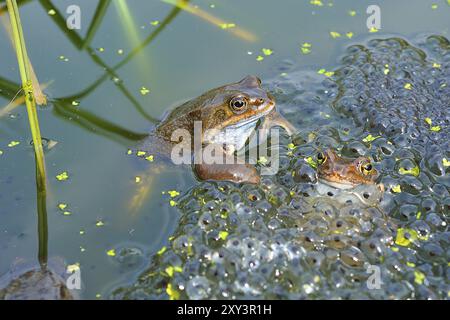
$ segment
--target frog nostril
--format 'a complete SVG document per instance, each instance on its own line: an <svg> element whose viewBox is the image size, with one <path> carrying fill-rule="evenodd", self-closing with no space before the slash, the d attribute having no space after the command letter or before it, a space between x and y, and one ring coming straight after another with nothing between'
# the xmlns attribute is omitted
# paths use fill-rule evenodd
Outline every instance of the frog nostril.
<svg viewBox="0 0 450 320"><path fill-rule="evenodd" d="M263 104L264 103L264 99L262 98L256 98L254 103L258 106Z"/></svg>

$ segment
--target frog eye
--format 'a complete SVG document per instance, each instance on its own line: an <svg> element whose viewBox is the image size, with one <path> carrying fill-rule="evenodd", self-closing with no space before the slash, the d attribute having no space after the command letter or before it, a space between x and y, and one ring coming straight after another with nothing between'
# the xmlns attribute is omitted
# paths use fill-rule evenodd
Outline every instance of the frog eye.
<svg viewBox="0 0 450 320"><path fill-rule="evenodd" d="M317 155L317 161L319 165L320 165L326 162L327 158L325 154L321 152L320 151Z"/></svg>
<svg viewBox="0 0 450 320"><path fill-rule="evenodd" d="M237 96L232 98L229 103L230 107L234 113L239 114L244 112L246 108L248 103L246 98L241 96Z"/></svg>
<svg viewBox="0 0 450 320"><path fill-rule="evenodd" d="M373 167L371 163L369 162L365 162L360 165L360 170L364 175L368 175L372 173L373 171Z"/></svg>

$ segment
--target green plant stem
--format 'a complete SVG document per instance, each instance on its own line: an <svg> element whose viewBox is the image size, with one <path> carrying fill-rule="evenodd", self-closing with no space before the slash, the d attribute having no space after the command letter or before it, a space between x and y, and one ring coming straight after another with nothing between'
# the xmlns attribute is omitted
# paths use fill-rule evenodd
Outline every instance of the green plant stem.
<svg viewBox="0 0 450 320"><path fill-rule="evenodd" d="M14 43L19 67L20 75L22 82L22 88L24 92L27 111L33 141L33 145L35 153L36 171L36 177L38 208L39 257L40 265L45 265L47 261L47 219L45 207L46 191L46 175L43 148L37 113L36 103L33 91L31 69L27 53L17 4L16 0L6 0L9 14Z"/></svg>

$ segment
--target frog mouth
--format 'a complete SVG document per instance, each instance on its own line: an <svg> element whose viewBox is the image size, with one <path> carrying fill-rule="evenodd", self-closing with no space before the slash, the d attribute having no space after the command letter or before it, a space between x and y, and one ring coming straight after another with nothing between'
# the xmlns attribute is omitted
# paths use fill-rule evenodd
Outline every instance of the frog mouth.
<svg viewBox="0 0 450 320"><path fill-rule="evenodd" d="M320 181L321 183L337 189L344 190L346 190L354 188L358 185L350 182L342 181L332 181L324 179L320 179Z"/></svg>
<svg viewBox="0 0 450 320"><path fill-rule="evenodd" d="M257 123L261 118L265 116L264 114L260 114L248 118L235 124L223 127L225 128L223 129L229 130L238 129L240 128L250 126L248 125L256 126Z"/></svg>

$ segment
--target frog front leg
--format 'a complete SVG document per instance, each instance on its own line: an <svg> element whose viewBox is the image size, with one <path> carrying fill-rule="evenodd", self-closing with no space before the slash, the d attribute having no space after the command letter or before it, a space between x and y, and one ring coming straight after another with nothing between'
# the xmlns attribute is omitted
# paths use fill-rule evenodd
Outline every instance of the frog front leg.
<svg viewBox="0 0 450 320"><path fill-rule="evenodd" d="M203 162L193 165L193 170L197 177L201 180L229 181L237 183L245 183L258 184L260 181L260 175L253 165L246 163L237 163L236 156L232 155L234 160L231 164L224 161L218 161L215 163L209 163ZM230 156L234 149L230 148L216 148L215 151L219 153L215 155L215 159L222 159Z"/></svg>

